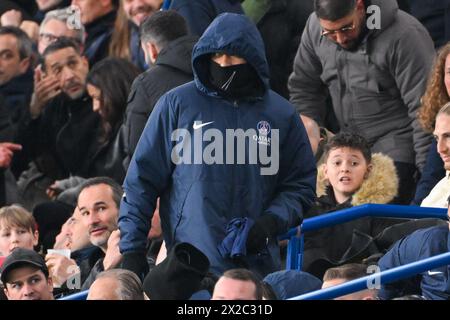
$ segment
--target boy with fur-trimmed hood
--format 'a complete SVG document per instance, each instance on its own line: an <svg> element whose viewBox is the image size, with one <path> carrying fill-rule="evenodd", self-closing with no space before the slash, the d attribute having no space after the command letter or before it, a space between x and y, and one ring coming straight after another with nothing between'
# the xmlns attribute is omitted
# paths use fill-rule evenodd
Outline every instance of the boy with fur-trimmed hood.
<svg viewBox="0 0 450 320"><path fill-rule="evenodd" d="M318 168L317 191L318 198L312 208L308 211L306 218L365 204L388 204L396 197L398 189L398 178L393 160L389 157L380 153L372 154L368 142L361 136L355 133L342 132L330 139L324 150L325 163ZM385 248L385 243L392 244L392 238L397 239L403 235L408 234L418 227L436 223L435 220L424 220L420 222L405 222L400 229L396 228L388 229L389 233L383 232L387 227L406 221L402 219L394 219L366 217L305 234L305 246L303 270L322 278L326 269L347 263L360 261L368 256L382 252Z"/></svg>

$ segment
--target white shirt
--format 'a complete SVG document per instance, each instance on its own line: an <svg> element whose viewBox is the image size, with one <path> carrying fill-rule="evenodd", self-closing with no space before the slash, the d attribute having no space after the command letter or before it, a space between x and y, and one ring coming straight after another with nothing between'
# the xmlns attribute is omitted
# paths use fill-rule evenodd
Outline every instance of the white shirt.
<svg viewBox="0 0 450 320"><path fill-rule="evenodd" d="M450 195L450 173L448 170L445 177L439 181L431 191L427 197L422 201L421 206L422 207L448 208L448 199Z"/></svg>

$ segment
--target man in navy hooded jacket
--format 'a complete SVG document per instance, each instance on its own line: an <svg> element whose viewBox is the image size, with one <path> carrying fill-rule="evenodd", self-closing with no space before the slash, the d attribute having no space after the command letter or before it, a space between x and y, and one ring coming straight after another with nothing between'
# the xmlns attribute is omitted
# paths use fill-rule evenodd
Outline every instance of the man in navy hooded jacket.
<svg viewBox="0 0 450 320"><path fill-rule="evenodd" d="M124 184L125 193L120 206L119 226L121 234L120 249L124 257L122 267L133 271L142 277L145 272L145 250L147 235L157 198L161 196L160 213L164 239L168 250L178 242L190 242L210 259L211 271L218 274L235 267L247 267L263 276L281 268L276 236L301 222L304 213L310 208L315 194L316 172L315 162L306 132L295 109L288 101L269 89L269 76L262 38L253 23L243 15L226 13L216 18L194 47L193 58L194 80L170 91L161 97L147 123L130 164ZM237 241L245 239L241 256L223 257L218 250L227 233L227 229L237 218L248 224L246 230Z"/></svg>
<svg viewBox="0 0 450 320"><path fill-rule="evenodd" d="M393 247L379 260L378 264L382 272L383 271L429 258L437 255L446 253L450 251L449 224L446 225L433 227L419 230L404 238L395 243ZM414 277L391 283L382 285L379 295L380 299L392 299L396 297L413 294L418 294L432 300L450 300L450 280L449 282L450 271L449 266L445 266L424 272Z"/></svg>

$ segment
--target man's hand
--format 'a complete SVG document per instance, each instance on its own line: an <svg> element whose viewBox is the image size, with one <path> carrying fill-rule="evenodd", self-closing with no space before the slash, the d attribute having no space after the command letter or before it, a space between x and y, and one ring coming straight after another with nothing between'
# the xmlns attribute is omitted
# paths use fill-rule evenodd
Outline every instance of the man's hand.
<svg viewBox="0 0 450 320"><path fill-rule="evenodd" d="M47 266L49 270L49 275L52 279L55 286L59 287L77 272L73 272L78 269L78 273L80 272L78 267L76 263L73 259L69 259L61 254L47 254L45 258Z"/></svg>
<svg viewBox="0 0 450 320"><path fill-rule="evenodd" d="M50 76L44 77L40 65L35 69L34 76L34 91L31 99L30 108L31 117L34 119L38 117L41 113L45 105L52 99L60 94L61 92L59 80L54 76Z"/></svg>
<svg viewBox="0 0 450 320"><path fill-rule="evenodd" d="M22 150L22 146L21 145L7 142L3 143L0 143L0 167L3 168L7 168L10 166L13 155L14 152Z"/></svg>
<svg viewBox="0 0 450 320"><path fill-rule="evenodd" d="M28 20L24 20L20 25L20 29L22 29L29 37L34 43L37 43L39 39L39 26L36 22Z"/></svg>
<svg viewBox="0 0 450 320"><path fill-rule="evenodd" d="M254 224L249 231L246 245L247 249L247 253L252 254L256 253L263 249L267 246L270 239L275 237L278 233L279 229L279 222L277 217L273 215L269 214L264 214L257 219Z"/></svg>
<svg viewBox="0 0 450 320"><path fill-rule="evenodd" d="M46 191L47 196L52 200L55 200L57 197L63 190L60 188L58 182L60 181L56 181L48 187Z"/></svg>
<svg viewBox="0 0 450 320"><path fill-rule="evenodd" d="M9 10L4 13L0 18L0 22L1 26L5 27L6 26L20 27L22 20L22 14L20 11L16 10L12 9L14 10Z"/></svg>
<svg viewBox="0 0 450 320"><path fill-rule="evenodd" d="M105 271L116 267L122 260L122 256L119 249L120 234L120 230L116 230L111 233L111 234L108 240L107 247L107 249L103 262L104 269Z"/></svg>

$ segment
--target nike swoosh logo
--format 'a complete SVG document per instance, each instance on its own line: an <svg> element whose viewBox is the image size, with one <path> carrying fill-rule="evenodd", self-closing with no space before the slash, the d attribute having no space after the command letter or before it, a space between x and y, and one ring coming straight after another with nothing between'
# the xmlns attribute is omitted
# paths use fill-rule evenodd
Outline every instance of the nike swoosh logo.
<svg viewBox="0 0 450 320"><path fill-rule="evenodd" d="M432 276L435 275L441 274L444 272L436 271L428 271L428 275Z"/></svg>
<svg viewBox="0 0 450 320"><path fill-rule="evenodd" d="M194 130L196 130L208 125L213 123L215 121L205 123L197 122L198 121L194 122L193 127Z"/></svg>

